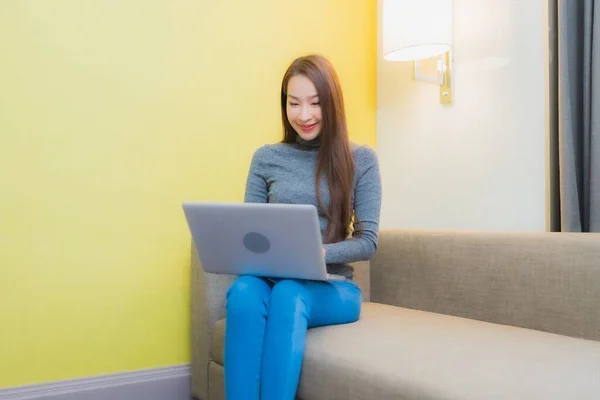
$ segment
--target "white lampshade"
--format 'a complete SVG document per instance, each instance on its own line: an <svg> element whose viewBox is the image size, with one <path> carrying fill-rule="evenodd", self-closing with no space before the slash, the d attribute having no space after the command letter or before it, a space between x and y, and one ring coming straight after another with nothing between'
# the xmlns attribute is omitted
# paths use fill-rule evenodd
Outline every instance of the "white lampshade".
<svg viewBox="0 0 600 400"><path fill-rule="evenodd" d="M453 0L383 0L383 58L390 61L413 61L433 57L451 50L453 43L452 37L453 31L452 10Z"/></svg>

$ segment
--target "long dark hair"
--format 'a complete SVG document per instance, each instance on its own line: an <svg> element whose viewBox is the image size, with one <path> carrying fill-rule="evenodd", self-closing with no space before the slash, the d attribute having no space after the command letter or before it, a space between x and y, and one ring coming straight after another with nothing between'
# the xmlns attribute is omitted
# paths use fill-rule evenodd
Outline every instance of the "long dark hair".
<svg viewBox="0 0 600 400"><path fill-rule="evenodd" d="M342 241L348 237L353 214L352 197L355 170L354 161L348 135L343 96L338 76L332 65L325 57L318 55L308 55L294 60L290 65L284 75L281 88L281 108L284 131L283 141L289 143L295 142L297 134L288 120L286 110L288 81L295 75L302 75L311 80L317 91L322 112L321 127L316 179L315 183L318 203L328 219L328 223L324 238L325 243L332 243ZM330 201L328 209L324 207L320 190L320 182L323 174L328 184L330 195Z"/></svg>

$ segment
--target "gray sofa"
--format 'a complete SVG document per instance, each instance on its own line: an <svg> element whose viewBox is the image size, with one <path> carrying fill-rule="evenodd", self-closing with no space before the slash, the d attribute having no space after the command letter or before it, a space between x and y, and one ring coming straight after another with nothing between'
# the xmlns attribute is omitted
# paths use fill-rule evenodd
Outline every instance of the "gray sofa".
<svg viewBox="0 0 600 400"><path fill-rule="evenodd" d="M381 232L378 252L371 263L356 263L356 277L364 290L364 303L360 321L351 324L311 329L308 334L298 397L305 400L489 399L600 400L600 234L442 232L387 230ZM205 274L199 265L196 253L192 249L192 395L201 400L224 400L223 363L224 328L224 294L234 277Z"/></svg>

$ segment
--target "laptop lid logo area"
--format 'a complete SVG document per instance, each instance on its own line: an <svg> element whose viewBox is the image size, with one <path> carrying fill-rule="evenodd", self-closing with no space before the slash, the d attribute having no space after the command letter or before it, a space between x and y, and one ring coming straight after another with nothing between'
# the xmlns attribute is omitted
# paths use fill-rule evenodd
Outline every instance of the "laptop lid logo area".
<svg viewBox="0 0 600 400"><path fill-rule="evenodd" d="M267 237L257 232L249 232L244 235L243 240L244 246L250 251L254 253L260 254L268 252L270 248L271 244Z"/></svg>

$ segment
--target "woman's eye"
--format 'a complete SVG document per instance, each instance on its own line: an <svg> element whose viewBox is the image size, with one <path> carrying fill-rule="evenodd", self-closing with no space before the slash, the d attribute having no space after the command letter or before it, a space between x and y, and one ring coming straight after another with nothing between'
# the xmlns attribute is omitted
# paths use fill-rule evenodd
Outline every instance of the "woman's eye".
<svg viewBox="0 0 600 400"><path fill-rule="evenodd" d="M314 106L317 106L321 104L318 102L316 102L311 104Z"/></svg>
<svg viewBox="0 0 600 400"><path fill-rule="evenodd" d="M289 103L291 107L292 106L296 106L299 104L295 103Z"/></svg>

